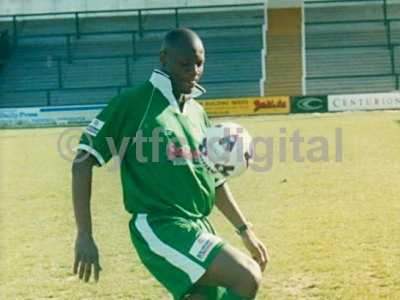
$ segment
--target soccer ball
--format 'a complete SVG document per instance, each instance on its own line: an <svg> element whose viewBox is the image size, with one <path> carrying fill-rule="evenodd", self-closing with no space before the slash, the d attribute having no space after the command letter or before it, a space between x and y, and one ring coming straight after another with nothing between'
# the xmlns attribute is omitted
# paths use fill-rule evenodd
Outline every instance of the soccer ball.
<svg viewBox="0 0 400 300"><path fill-rule="evenodd" d="M215 168L226 177L235 177L240 175L248 169L250 161L253 156L254 150L253 151L252 139L247 130L238 124L229 122L221 123L208 128L203 144L204 153L209 160L213 163Z"/></svg>

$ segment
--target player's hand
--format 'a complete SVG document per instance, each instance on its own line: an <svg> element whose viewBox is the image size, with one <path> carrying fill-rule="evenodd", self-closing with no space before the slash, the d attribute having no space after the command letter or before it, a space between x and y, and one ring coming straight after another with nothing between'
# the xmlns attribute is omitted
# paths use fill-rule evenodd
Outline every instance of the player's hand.
<svg viewBox="0 0 400 300"><path fill-rule="evenodd" d="M102 269L99 262L99 254L98 249L92 236L87 234L78 234L75 244L75 259L73 269L74 274L79 274L79 279L84 279L85 282L89 282L93 270L95 282L99 280L99 274Z"/></svg>
<svg viewBox="0 0 400 300"><path fill-rule="evenodd" d="M269 255L267 250L264 244L259 240L251 229L247 230L241 234L242 239L245 246L252 256L255 261L259 264L262 271L264 271L269 260Z"/></svg>

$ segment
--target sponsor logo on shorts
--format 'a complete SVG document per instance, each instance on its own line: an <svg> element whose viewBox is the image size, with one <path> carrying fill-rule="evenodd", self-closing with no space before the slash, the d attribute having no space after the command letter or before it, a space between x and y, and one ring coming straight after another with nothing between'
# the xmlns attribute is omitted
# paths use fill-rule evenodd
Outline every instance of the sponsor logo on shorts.
<svg viewBox="0 0 400 300"><path fill-rule="evenodd" d="M101 129L103 127L104 123L104 122L98 119L93 119L86 129L85 130L86 133L90 134L90 135L95 137Z"/></svg>
<svg viewBox="0 0 400 300"><path fill-rule="evenodd" d="M205 261L212 250L221 240L217 237L209 233L202 233L197 239L192 246L189 252L189 253L195 257L199 260L203 262Z"/></svg>

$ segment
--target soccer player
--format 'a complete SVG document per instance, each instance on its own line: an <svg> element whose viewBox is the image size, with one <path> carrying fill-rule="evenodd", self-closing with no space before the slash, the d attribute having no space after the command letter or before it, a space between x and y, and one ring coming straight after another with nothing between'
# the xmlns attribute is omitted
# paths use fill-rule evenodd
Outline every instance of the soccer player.
<svg viewBox="0 0 400 300"><path fill-rule="evenodd" d="M92 234L90 200L93 166L104 166L115 153L119 153L124 203L126 210L133 215L129 225L132 242L142 262L155 278L168 289L175 299L221 299L226 300L255 298L261 282L262 273L268 260L267 249L256 236L235 201L223 177L201 159L199 148L209 123L207 116L203 109L193 98L206 92L198 83L203 71L205 60L205 53L202 41L196 33L188 29L174 29L165 36L160 53L161 70L154 70L149 80L137 87L128 90L113 98L108 105L86 128L79 145L79 150L72 167L73 202L77 228L75 251L74 274L79 273L79 278L89 282L92 272L97 282L101 270L98 250ZM207 218L215 205L235 227L250 255L248 256L219 238Z"/></svg>

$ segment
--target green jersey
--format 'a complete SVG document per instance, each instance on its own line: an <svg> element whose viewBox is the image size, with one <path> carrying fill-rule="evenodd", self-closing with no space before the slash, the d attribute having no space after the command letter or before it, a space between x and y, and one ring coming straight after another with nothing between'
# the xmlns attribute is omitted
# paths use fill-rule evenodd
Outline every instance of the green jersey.
<svg viewBox="0 0 400 300"><path fill-rule="evenodd" d="M89 125L82 136L78 149L84 150L92 154L97 160L100 165L104 165L114 156L118 154L122 165L120 169L123 192L124 204L127 211L133 214L141 213L174 215L192 218L202 218L209 214L214 204L215 188L224 182L224 178L209 164L201 149L209 121L203 108L193 98L202 94L205 90L197 85L195 91L185 103L181 112L177 99L173 94L171 82L168 75L156 69L149 80L136 88L130 89L113 98L108 105Z"/></svg>

